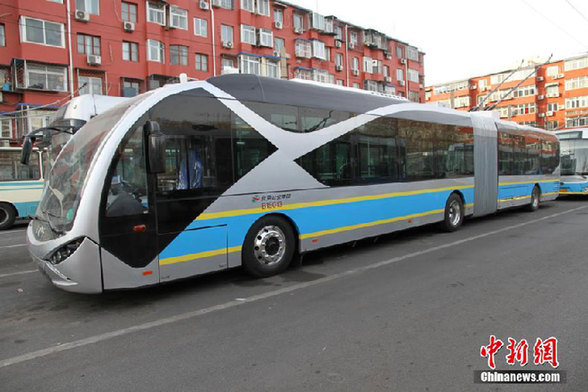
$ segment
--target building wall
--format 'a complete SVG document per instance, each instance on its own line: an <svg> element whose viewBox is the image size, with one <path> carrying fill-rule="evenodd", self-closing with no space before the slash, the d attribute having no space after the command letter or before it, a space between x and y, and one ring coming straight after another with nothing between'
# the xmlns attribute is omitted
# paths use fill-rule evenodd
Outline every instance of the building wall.
<svg viewBox="0 0 588 392"><path fill-rule="evenodd" d="M175 81L180 73L185 73L191 78L202 79L228 72L245 72L240 60L246 58L260 63L259 74L270 77L270 69L279 69L273 76L290 79L296 77L306 78L401 95L416 101L424 102L424 54L408 44L375 31L341 21L334 16L326 17L333 25L333 31L329 32L312 28L313 12L282 2L269 0L269 15L263 15L240 8L243 0L234 0L230 9L221 6L231 2L227 0L209 0L205 2L185 0L154 1L150 3L164 7L166 16L166 25L148 22L148 2L144 0L124 1L137 7L133 31L126 31L123 27L122 0L3 0L0 4L0 23L4 28L5 43L0 48L0 72L3 78L0 114L4 130L0 136L0 143L18 143L25 133L49 121L51 113L73 95L88 91L90 84L99 83L99 93L113 96L132 95L132 89L124 89L125 81L139 86L140 93L162 84ZM247 25L273 32L271 48L242 42L240 25ZM23 25L25 17L56 23L63 29L63 39L57 46L36 42L26 42L30 37L34 41L56 25L46 25L40 29L35 26L41 22L30 19L26 22L28 29ZM80 34L98 37L100 64L89 64L87 54L78 51L78 38ZM296 54L296 40L307 42L321 41L329 51L328 59L317 58L312 50L309 59ZM169 18L172 5L187 11L187 29L171 28ZM163 43L165 60L161 62L148 61L148 39ZM173 44L187 47L187 64L171 65L170 48ZM63 71L63 75L52 75L50 83L31 83L39 68ZM76 4L92 5L97 1L99 10L97 14L89 14L89 20L83 22L77 14ZM137 61L123 60L123 42L137 45L138 53ZM233 26L233 40L231 44L221 42L221 25ZM206 38L195 34L195 18L207 20ZM364 67L365 56L377 61L382 66L370 73ZM207 69L196 69L196 54L207 56ZM294 13L303 16L303 31L294 31ZM285 51L279 53L275 49L276 37L285 41ZM275 23L274 10L282 10L283 22L280 26ZM379 48L364 41L372 35L380 38ZM350 47L349 38L353 31L357 34L357 45ZM342 68L335 65L335 57L338 53L343 56ZM352 71L353 57L358 58L359 66L357 73ZM408 82L408 69L413 69L412 75L417 80ZM225 63L231 63L234 69L222 68ZM68 1L71 7L69 23L67 8ZM384 74L384 64L389 70L388 78ZM338 26L342 35L337 37L335 33ZM402 79L397 78L398 70L402 70ZM253 4L263 4L263 0L254 0ZM83 81L94 81L83 87ZM409 50L413 59L407 58Z"/></svg>
<svg viewBox="0 0 588 392"><path fill-rule="evenodd" d="M496 88L498 89L494 96L486 101L479 110L492 106L511 89L520 84L517 90L520 94L511 94L497 105L495 110L499 110L501 118L532 125L550 130L583 126L588 126L588 55L565 59L538 66L537 72L527 79L522 80L534 71L535 66L530 66L518 71L498 88L501 78L509 74L514 70L508 70L489 75L479 76L440 85L425 87L425 101L462 110L470 110L480 102L481 97L487 95ZM464 105L465 97L469 97L470 102Z"/></svg>

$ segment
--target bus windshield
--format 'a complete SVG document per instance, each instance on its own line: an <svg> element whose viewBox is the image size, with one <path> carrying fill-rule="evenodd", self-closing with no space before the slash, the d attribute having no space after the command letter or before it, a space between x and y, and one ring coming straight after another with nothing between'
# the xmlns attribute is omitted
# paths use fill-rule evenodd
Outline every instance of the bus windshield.
<svg viewBox="0 0 588 392"><path fill-rule="evenodd" d="M48 177L45 190L36 214L47 220L55 232L60 233L70 230L79 204L83 187L91 164L104 138L124 114L129 107L146 96L143 95L118 106L91 120L76 133L61 151Z"/></svg>
<svg viewBox="0 0 588 392"><path fill-rule="evenodd" d="M588 174L588 140L564 140L566 139L560 141L561 145L561 175L571 175L578 174L583 175Z"/></svg>

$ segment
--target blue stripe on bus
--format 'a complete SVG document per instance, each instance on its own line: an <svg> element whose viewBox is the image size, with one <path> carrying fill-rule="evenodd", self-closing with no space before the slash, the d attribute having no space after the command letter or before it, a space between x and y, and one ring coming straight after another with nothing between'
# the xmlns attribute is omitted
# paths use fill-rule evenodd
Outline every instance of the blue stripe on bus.
<svg viewBox="0 0 588 392"><path fill-rule="evenodd" d="M0 181L0 187L22 186L36 186L40 185L41 187L44 186L44 181L26 182L11 181L7 183L1 183Z"/></svg>
<svg viewBox="0 0 588 392"><path fill-rule="evenodd" d="M32 202L11 203L16 207L17 211L18 217L25 217L32 216L35 214L39 201L34 201Z"/></svg>

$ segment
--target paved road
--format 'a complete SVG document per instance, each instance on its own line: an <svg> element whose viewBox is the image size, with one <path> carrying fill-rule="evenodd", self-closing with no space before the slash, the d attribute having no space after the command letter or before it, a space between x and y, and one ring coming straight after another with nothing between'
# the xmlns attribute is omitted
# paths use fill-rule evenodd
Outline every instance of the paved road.
<svg viewBox="0 0 588 392"><path fill-rule="evenodd" d="M87 296L68 294L50 286L27 259L23 227L0 235L0 390L5 391L266 391L358 391L587 390L588 328L588 201L572 200L547 204L535 213L511 211L494 216L468 221L461 231L448 234L429 227L382 237L375 243L367 240L307 255L302 266L270 279L252 280L238 270L148 289ZM488 369L479 351L492 333L503 340L558 336L560 369L567 372L567 384L543 386L485 385L473 384L473 370ZM504 368L504 352L497 356L498 368Z"/></svg>

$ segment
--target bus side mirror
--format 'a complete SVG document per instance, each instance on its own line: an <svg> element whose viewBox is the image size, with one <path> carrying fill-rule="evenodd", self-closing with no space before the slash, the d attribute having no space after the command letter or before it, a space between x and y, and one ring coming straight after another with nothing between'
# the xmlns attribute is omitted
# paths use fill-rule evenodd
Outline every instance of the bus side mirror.
<svg viewBox="0 0 588 392"><path fill-rule="evenodd" d="M144 131L147 139L147 147L148 169L150 173L156 174L165 172L165 135L160 131L159 124L154 121L147 121L144 127Z"/></svg>
<svg viewBox="0 0 588 392"><path fill-rule="evenodd" d="M21 158L20 160L23 165L28 165L29 163L31 152L32 154L33 143L30 137L26 136L24 139L21 151Z"/></svg>

